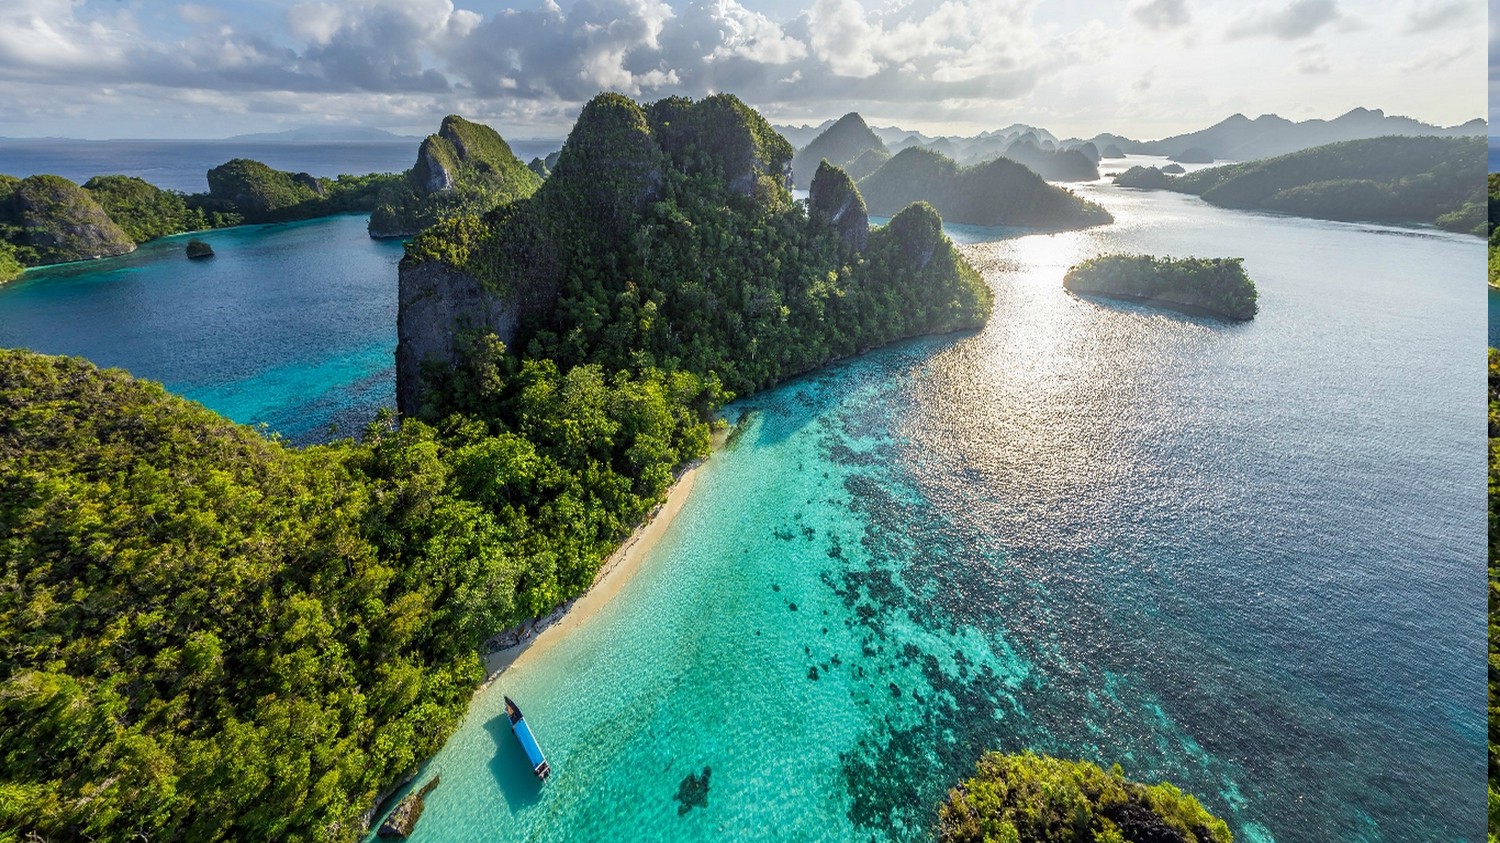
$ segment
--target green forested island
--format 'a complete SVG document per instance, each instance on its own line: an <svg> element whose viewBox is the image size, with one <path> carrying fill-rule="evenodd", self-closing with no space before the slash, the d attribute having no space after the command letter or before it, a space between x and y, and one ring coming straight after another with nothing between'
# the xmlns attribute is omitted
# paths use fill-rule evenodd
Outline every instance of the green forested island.
<svg viewBox="0 0 1500 843"><path fill-rule="evenodd" d="M1270 211L1324 219L1429 223L1453 231L1479 234L1484 231L1486 206L1479 174L1484 172L1486 148L1482 137L1403 137L1391 136L1335 143L1268 159L1207 169L1165 180L1162 189L1198 195L1211 204L1229 208ZM1155 177L1132 170L1116 178L1123 186L1156 187Z"/></svg>
<svg viewBox="0 0 1500 843"><path fill-rule="evenodd" d="M987 226L1012 226L1067 230L1112 222L1112 217L1104 208L1050 184L1023 164L1003 158L964 168L942 154L924 148L911 147L901 151L859 183L859 189L871 211L888 215L915 201L927 201L948 221Z"/></svg>
<svg viewBox="0 0 1500 843"><path fill-rule="evenodd" d="M1108 772L1089 762L1073 762L1035 754L1007 755L991 751L979 760L975 775L955 786L939 809L938 840L942 843L1157 843L1232 843L1232 836L1225 822L1206 811L1196 798L1167 783L1149 786L1127 780L1118 765Z"/></svg>
<svg viewBox="0 0 1500 843"><path fill-rule="evenodd" d="M482 674L477 649L491 634L546 612L589 587L602 560L662 498L679 466L707 452L712 415L731 390L744 394L834 358L907 336L981 325L991 309L991 292L951 246L933 209L916 204L875 232L862 227L856 188L836 167L821 170L810 214L786 190L791 147L733 96L639 104L611 93L587 105L546 184L529 199L443 223L414 240L402 268L403 321L417 318L405 293L424 277L476 295L449 313L468 324L440 354L419 357L423 380L405 420L378 418L359 440L294 450L120 371L100 371L85 361L0 350L0 532L6 548L0 591L0 838L127 840L358 840L379 796L404 779L456 726ZM485 304L512 308L506 337L485 328Z"/></svg>
<svg viewBox="0 0 1500 843"><path fill-rule="evenodd" d="M82 186L56 175L35 175L23 179L0 174L0 283L19 276L23 268L127 254L143 243L168 235L243 224L308 219L338 213L372 210L379 195L402 178L391 174L342 175L335 179L318 178L308 174L279 171L257 161L236 158L207 172L209 192L194 195L161 189L137 177L110 175L92 177Z"/></svg>
<svg viewBox="0 0 1500 843"><path fill-rule="evenodd" d="M538 173L518 160L502 137L492 128L451 114L444 119L437 133L429 136L421 143L415 165L397 182L386 184L378 197L368 226L372 237L403 237L412 235L448 216L482 213L535 192L548 170L543 163Z"/></svg>
<svg viewBox="0 0 1500 843"><path fill-rule="evenodd" d="M843 216L807 215L787 190L792 147L756 113L731 96L662 100L643 107L623 96L600 96L585 106L549 178L533 196L504 206L486 217L459 217L418 235L402 264L398 359L398 401L404 412L439 413L460 390L439 385L469 357L459 325L494 334L506 346L569 366L593 361L611 371L648 365L716 375L731 392L742 395L831 360L904 337L976 327L989 312L991 293L942 233L938 213L924 203L906 207L886 227L871 231ZM823 208L827 193L858 194L846 174L836 168L821 171L809 204Z"/></svg>
<svg viewBox="0 0 1500 843"><path fill-rule="evenodd" d="M1250 320L1257 312L1257 294L1253 283L1245 273L1241 258L1158 258L1153 256L1113 254L1092 258L1069 269L1063 280L1064 288L1074 292L1123 298L1236 320Z"/></svg>

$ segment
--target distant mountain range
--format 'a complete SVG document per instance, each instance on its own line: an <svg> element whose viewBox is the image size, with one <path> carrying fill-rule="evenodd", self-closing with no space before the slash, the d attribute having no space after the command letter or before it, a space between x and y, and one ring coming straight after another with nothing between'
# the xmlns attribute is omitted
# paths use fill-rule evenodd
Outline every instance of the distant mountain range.
<svg viewBox="0 0 1500 843"><path fill-rule="evenodd" d="M1271 113L1252 119L1238 113L1202 130L1149 142L1103 132L1090 139L1060 138L1045 129L1018 123L974 136L930 136L897 127L872 127L873 132L893 154L914 145L942 153L965 165L999 157L1009 145L1027 136L1040 150L1065 150L1092 142L1099 151L1112 144L1127 153L1176 156L1198 147L1220 161L1246 161L1272 157L1337 142L1384 136L1478 136L1487 134L1487 121L1478 118L1459 125L1443 127L1401 116L1387 115L1379 109L1356 108L1332 120L1314 119L1295 122ZM815 126L775 126L796 148L801 150L836 122L831 120Z"/></svg>
<svg viewBox="0 0 1500 843"><path fill-rule="evenodd" d="M230 137L225 140L240 142L268 143L384 142L419 142L421 137L400 135L376 128L353 126L308 126L277 132L240 134Z"/></svg>

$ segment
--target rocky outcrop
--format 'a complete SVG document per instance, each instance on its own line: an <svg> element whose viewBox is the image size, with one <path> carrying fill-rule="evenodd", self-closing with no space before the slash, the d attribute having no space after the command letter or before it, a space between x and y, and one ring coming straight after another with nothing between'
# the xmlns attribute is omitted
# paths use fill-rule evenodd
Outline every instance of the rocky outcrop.
<svg viewBox="0 0 1500 843"><path fill-rule="evenodd" d="M1179 164L1173 163L1160 168L1162 173L1170 175L1180 175L1186 172L1185 168Z"/></svg>
<svg viewBox="0 0 1500 843"><path fill-rule="evenodd" d="M812 182L808 205L810 218L834 228L844 244L863 251L869 239L869 225L867 211L863 200L850 177L841 169L824 161L820 163Z"/></svg>
<svg viewBox="0 0 1500 843"><path fill-rule="evenodd" d="M436 776L417 791L407 795L381 825L377 832L377 836L383 839L404 839L411 834L425 807L425 797L440 784L440 776Z"/></svg>
<svg viewBox="0 0 1500 843"><path fill-rule="evenodd" d="M422 371L423 362L432 361L451 366L459 360L458 334L469 329L493 333L508 344L514 339L519 317L519 306L514 299L486 288L472 276L438 261L402 262L398 281L397 407L402 414L413 415L419 411L426 387Z"/></svg>
<svg viewBox="0 0 1500 843"><path fill-rule="evenodd" d="M16 245L33 249L41 265L121 255L134 251L136 245L126 233L82 187L62 177L50 175L38 175L0 185L0 222L8 222L20 229L22 241Z"/></svg>
<svg viewBox="0 0 1500 843"><path fill-rule="evenodd" d="M196 260L200 260L213 257L214 251L210 244L198 239L190 239L186 245L185 250L186 255L189 259Z"/></svg>
<svg viewBox="0 0 1500 843"><path fill-rule="evenodd" d="M469 121L457 115L446 116L437 133L424 138L413 167L406 172L403 184L385 189L377 199L368 227L371 237L406 237L445 219L468 214L481 214L530 195L539 187L546 171L522 164L499 133L489 126Z"/></svg>

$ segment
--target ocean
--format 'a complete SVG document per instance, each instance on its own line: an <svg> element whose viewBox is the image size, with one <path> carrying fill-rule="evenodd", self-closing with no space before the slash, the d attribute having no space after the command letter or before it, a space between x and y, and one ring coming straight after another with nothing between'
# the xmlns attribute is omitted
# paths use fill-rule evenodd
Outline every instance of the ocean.
<svg viewBox="0 0 1500 843"><path fill-rule="evenodd" d="M620 595L556 646L500 674L423 775L442 774L412 841L634 839L923 840L940 798L985 749L1037 751L1121 765L1134 779L1175 781L1229 821L1240 841L1483 840L1486 765L1484 372L1478 353L1484 246L1479 239L1425 229L1327 222L1216 209L1186 195L1132 192L1099 182L1072 188L1110 208L1118 222L1091 231L1048 234L952 227L998 298L984 331L899 344L732 404L738 432L706 465L683 509ZM171 240L124 258L34 272L0 291L0 341L124 366L231 416L304 443L353 432L391 399L397 245L367 239L362 216L210 232L218 258L190 264ZM1109 250L1241 258L1260 291L1261 315L1237 325L1068 295L1059 284L1071 263ZM555 773L539 788L500 711L503 693L522 704ZM676 799L687 776L711 772L706 807Z"/></svg>

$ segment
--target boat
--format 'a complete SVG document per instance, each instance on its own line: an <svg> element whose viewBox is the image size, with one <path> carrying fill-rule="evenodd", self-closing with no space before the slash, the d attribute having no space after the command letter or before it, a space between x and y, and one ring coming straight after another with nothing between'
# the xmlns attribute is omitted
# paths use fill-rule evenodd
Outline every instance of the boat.
<svg viewBox="0 0 1500 843"><path fill-rule="evenodd" d="M549 777L551 772L550 767L519 707L513 700L506 696L504 699L506 714L510 721L512 729L533 767L534 774L544 783Z"/></svg>

